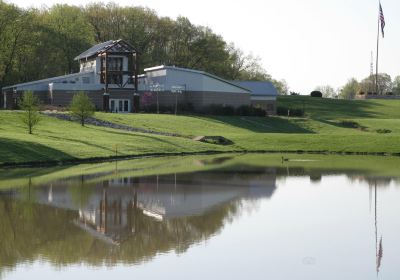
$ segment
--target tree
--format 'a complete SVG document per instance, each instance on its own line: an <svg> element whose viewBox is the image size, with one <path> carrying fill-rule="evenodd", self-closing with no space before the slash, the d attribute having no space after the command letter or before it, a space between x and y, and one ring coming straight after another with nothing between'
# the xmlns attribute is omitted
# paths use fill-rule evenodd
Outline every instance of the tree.
<svg viewBox="0 0 400 280"><path fill-rule="evenodd" d="M354 78L353 78L349 80L348 81L340 91L339 96L340 98L345 99L354 99L356 95L360 92L361 86L360 88L360 83Z"/></svg>
<svg viewBox="0 0 400 280"><path fill-rule="evenodd" d="M393 86L392 90L394 95L400 95L400 76L396 76L393 81L392 86Z"/></svg>
<svg viewBox="0 0 400 280"><path fill-rule="evenodd" d="M278 81L274 79L271 79L272 84L274 85L278 92L278 94L283 95L288 95L289 93L289 87L286 81L287 80L281 79L283 80Z"/></svg>
<svg viewBox="0 0 400 280"><path fill-rule="evenodd" d="M23 97L20 104L22 110L24 111L22 119L23 123L27 126L29 135L30 134L32 134L33 130L34 127L40 122L40 118L38 106L39 102L36 96L35 97L32 91L26 91L28 92L24 92Z"/></svg>
<svg viewBox="0 0 400 280"><path fill-rule="evenodd" d="M82 126L84 126L86 120L94 114L95 108L94 104L91 101L85 92L80 92L76 94L73 97L70 108L71 112L71 115L79 120Z"/></svg>
<svg viewBox="0 0 400 280"><path fill-rule="evenodd" d="M392 92L392 86L393 88L392 81L390 75L389 75L385 73L379 73L378 76L378 95L384 95ZM375 93L376 91L376 87L375 85L376 81L376 76L374 75L370 75L370 76L362 80L360 84L360 91L364 92L365 93Z"/></svg>
<svg viewBox="0 0 400 280"><path fill-rule="evenodd" d="M310 94L311 98L312 97L322 98L323 95L321 91L312 91Z"/></svg>
<svg viewBox="0 0 400 280"><path fill-rule="evenodd" d="M326 86L319 86L314 90L322 92L323 97L328 98L335 98L337 94L334 88L328 85L324 85Z"/></svg>

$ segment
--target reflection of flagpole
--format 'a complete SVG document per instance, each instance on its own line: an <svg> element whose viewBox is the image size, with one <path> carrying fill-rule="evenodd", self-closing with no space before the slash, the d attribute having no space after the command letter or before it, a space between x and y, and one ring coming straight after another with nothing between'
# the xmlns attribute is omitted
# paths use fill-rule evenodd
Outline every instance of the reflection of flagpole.
<svg viewBox="0 0 400 280"><path fill-rule="evenodd" d="M376 268L377 276L379 272L378 263L378 245L377 228L377 190L376 181L375 183L374 192L375 198L374 196L375 208L375 244L376 262Z"/></svg>
<svg viewBox="0 0 400 280"><path fill-rule="evenodd" d="M382 238L381 236L380 240L378 244L378 235L377 216L377 185L375 181L375 240L376 258L376 270L377 276L378 276L380 268L383 255Z"/></svg>
<svg viewBox="0 0 400 280"><path fill-rule="evenodd" d="M370 184L369 186L369 212L371 215L372 203L372 188Z"/></svg>

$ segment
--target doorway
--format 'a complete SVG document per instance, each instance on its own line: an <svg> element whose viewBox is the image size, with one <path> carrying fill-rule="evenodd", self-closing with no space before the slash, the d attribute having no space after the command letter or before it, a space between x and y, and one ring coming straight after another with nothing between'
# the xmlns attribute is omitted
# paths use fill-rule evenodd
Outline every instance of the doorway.
<svg viewBox="0 0 400 280"><path fill-rule="evenodd" d="M131 110L131 101L128 99L110 99L109 102L109 107L111 112L118 113L129 113Z"/></svg>

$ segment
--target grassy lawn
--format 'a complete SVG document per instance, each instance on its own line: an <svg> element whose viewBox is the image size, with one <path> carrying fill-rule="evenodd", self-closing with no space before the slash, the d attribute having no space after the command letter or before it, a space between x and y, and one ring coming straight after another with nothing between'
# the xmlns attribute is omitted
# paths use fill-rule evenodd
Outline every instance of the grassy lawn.
<svg viewBox="0 0 400 280"><path fill-rule="evenodd" d="M43 116L41 122L34 131L33 136L28 134L20 119L21 113L14 111L0 111L0 163L9 162L17 162L59 160L77 159L96 157L104 157L115 156L116 144L118 151L118 155L134 155L150 153L162 153L193 152L213 150L223 150L223 147L198 142L183 138L169 137L138 133L132 133L116 130L92 126L81 127L79 124L60 120L54 118Z"/></svg>
<svg viewBox="0 0 400 280"><path fill-rule="evenodd" d="M358 101L336 100L291 96L278 98L278 105L290 108L305 108L306 116L302 118L270 117L266 118L255 117L191 116L183 116L148 114L124 114L96 113L95 117L112 122L155 131L175 133L188 137L201 136L223 136L233 141L233 145L223 146L201 143L181 137L169 137L150 134L128 132L92 126L82 127L78 124L44 116L33 135L28 135L20 120L20 112L0 111L0 163L76 159L114 156L116 145L118 149L118 155L137 155L153 153L166 153L220 151L311 151L385 153L400 153L400 100L376 100Z"/></svg>
<svg viewBox="0 0 400 280"><path fill-rule="evenodd" d="M195 116L183 116L148 114L131 114L123 115L119 114L97 113L95 117L113 122L158 131L179 133L186 136L215 135L220 135L234 141L236 147L245 150L290 151L324 151L347 152L362 152L377 153L381 152L400 153L400 100L379 100L357 101L322 99L306 97L291 97L280 97L278 101L279 106L285 106L289 108L298 108L304 106L307 115L303 118L270 117L266 118L251 117Z"/></svg>

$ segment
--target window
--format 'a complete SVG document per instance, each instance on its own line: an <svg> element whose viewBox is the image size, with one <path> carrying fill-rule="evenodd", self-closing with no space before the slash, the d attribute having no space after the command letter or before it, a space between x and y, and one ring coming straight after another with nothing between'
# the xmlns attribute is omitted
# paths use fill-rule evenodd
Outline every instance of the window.
<svg viewBox="0 0 400 280"><path fill-rule="evenodd" d="M107 68L108 69L107 82L109 84L115 84L122 85L123 77L122 73L123 69L123 58L121 57L108 57L107 60L108 63ZM105 71L106 67L105 62L105 58L102 58L102 71ZM101 83L105 84L105 76L101 74Z"/></svg>
<svg viewBox="0 0 400 280"><path fill-rule="evenodd" d="M124 100L124 112L128 112L129 108L129 104L128 100Z"/></svg>
<svg viewBox="0 0 400 280"><path fill-rule="evenodd" d="M110 102L111 106L110 107L111 112L114 112L115 110L115 102L116 101L112 100Z"/></svg>
<svg viewBox="0 0 400 280"><path fill-rule="evenodd" d="M123 58L121 57L108 57L107 60L108 64L107 67L109 71L122 71L123 69ZM105 64L105 58L102 58L102 70L105 70L106 65Z"/></svg>
<svg viewBox="0 0 400 280"><path fill-rule="evenodd" d="M108 77L108 83L111 84L122 84L122 75L118 74L109 74Z"/></svg>
<svg viewBox="0 0 400 280"><path fill-rule="evenodd" d="M270 103L268 103L267 106L267 111L273 111L274 109L274 104Z"/></svg>

